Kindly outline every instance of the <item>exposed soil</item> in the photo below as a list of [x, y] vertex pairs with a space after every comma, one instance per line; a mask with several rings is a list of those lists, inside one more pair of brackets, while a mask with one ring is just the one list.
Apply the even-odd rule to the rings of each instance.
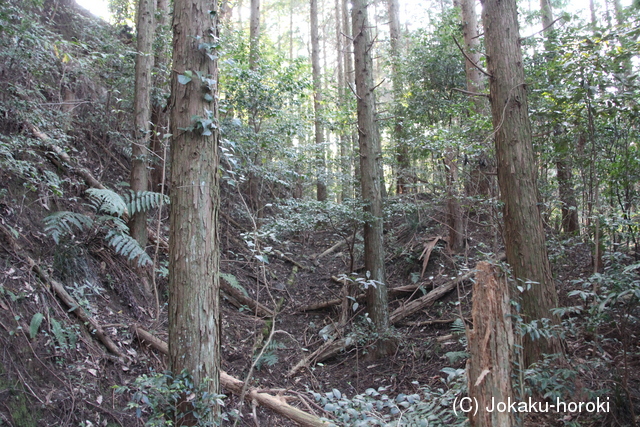
[[[91, 212], [85, 205], [87, 184], [70, 170], [58, 169], [42, 149], [28, 154], [39, 172], [60, 175], [63, 198], [41, 189], [28, 190], [21, 179], [0, 169], [0, 237], [0, 426], [143, 426], [134, 409], [127, 408], [132, 393], [116, 393], [114, 386], [130, 385], [140, 375], [166, 370], [167, 358], [136, 336], [132, 326], [137, 325], [167, 341], [166, 280], [160, 277], [156, 283], [162, 312], [156, 321], [154, 298], [145, 294], [139, 271], [105, 244], [103, 231], [85, 230], [57, 245], [44, 231], [43, 218], [56, 211]], [[328, 223], [306, 232], [279, 235], [277, 241], [258, 242], [269, 263], [261, 263], [241, 236], [253, 228], [237, 190], [223, 185], [222, 189], [223, 205], [220, 221], [221, 271], [234, 277], [250, 297], [276, 310], [275, 323], [255, 315], [246, 307], [235, 307], [228, 299], [222, 299], [223, 369], [231, 375], [267, 392], [313, 399], [308, 391], [327, 392], [336, 389], [350, 397], [369, 388], [387, 387], [388, 395], [415, 393], [421, 385], [445, 388], [443, 368], [464, 368], [465, 360], [450, 360], [447, 353], [464, 351], [464, 336], [452, 334], [452, 323], [438, 322], [470, 317], [471, 283], [465, 281], [439, 301], [395, 325], [397, 351], [383, 359], [371, 360], [369, 350], [375, 339], [367, 328], [365, 304], [346, 310], [345, 328], [337, 328], [339, 336], [358, 331], [356, 345], [321, 363], [306, 366], [289, 376], [290, 369], [325, 342], [321, 331], [339, 323], [343, 312], [340, 306], [304, 311], [300, 308], [343, 296], [343, 283], [333, 278], [350, 272], [351, 257], [345, 245], [318, 260], [319, 255], [342, 239]], [[590, 392], [610, 390], [611, 410], [607, 415], [542, 413], [528, 418], [525, 425], [627, 426], [640, 414], [640, 355], [636, 307], [626, 302], [622, 299], [595, 328], [587, 309], [579, 313], [566, 313], [563, 319], [576, 325], [566, 337], [566, 362], [553, 362], [544, 369], [554, 374], [562, 392], [573, 391], [564, 397], [580, 402], [594, 399]], [[391, 299], [390, 310], [394, 310], [501, 252], [502, 246], [497, 212], [491, 208], [472, 206], [467, 213], [467, 248], [463, 254], [449, 254], [444, 238], [435, 247], [426, 266], [420, 258], [428, 241], [447, 234], [445, 203], [430, 194], [415, 194], [391, 200], [418, 206], [411, 213], [395, 214], [386, 221], [387, 284], [391, 289], [415, 283], [421, 288]], [[587, 290], [580, 281], [593, 274], [591, 249], [585, 238], [563, 239], [549, 228], [548, 246], [562, 307], [592, 304], [570, 292]], [[73, 159], [111, 189], [128, 178], [129, 160], [109, 137], [85, 128], [71, 133]], [[46, 273], [59, 282], [104, 329], [129, 360], [119, 360], [105, 348], [34, 272], [26, 257], [33, 258]], [[295, 424], [265, 409], [244, 404], [239, 425], [281, 427]], [[3, 112], [0, 122], [1, 134], [32, 137], [28, 127]], [[637, 262], [629, 247], [621, 246], [607, 256], [621, 265]], [[290, 403], [320, 416], [331, 415], [298, 398]], [[364, 276], [361, 243], [356, 243], [354, 270]], [[255, 365], [255, 357], [267, 342], [272, 326], [275, 331], [265, 358]], [[241, 408], [236, 396], [228, 395], [226, 409]], [[162, 214], [161, 234], [166, 237], [167, 209]], [[158, 264], [166, 267], [166, 251], [159, 249]], [[38, 329], [31, 327], [38, 312], [43, 317]], [[156, 247], [150, 243], [147, 251], [153, 258]], [[266, 222], [275, 211], [265, 214]]]

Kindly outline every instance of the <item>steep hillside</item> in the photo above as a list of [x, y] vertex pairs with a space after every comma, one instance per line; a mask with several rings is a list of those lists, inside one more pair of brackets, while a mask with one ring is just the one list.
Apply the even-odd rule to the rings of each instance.
[[[134, 50], [127, 28], [113, 28], [75, 5], [74, 0], [6, 0], [0, 14], [0, 426], [140, 426], [162, 411], [172, 411], [172, 401], [160, 402], [156, 392], [166, 390], [166, 364], [167, 314], [167, 201], [159, 195], [149, 196], [151, 244], [143, 249], [128, 240], [126, 228], [130, 158]], [[431, 425], [462, 425], [467, 419], [450, 411], [453, 399], [465, 392], [465, 325], [469, 326], [473, 269], [478, 261], [491, 260], [500, 265], [502, 246], [500, 215], [495, 198], [466, 208], [466, 239], [464, 251], [452, 255], [446, 248], [446, 204], [439, 194], [416, 193], [388, 198], [385, 208], [386, 264], [397, 352], [383, 360], [370, 360], [367, 349], [379, 339], [370, 327], [362, 293], [368, 282], [363, 264], [361, 204], [270, 199], [263, 216], [255, 219], [244, 198], [247, 190], [225, 175], [221, 210], [223, 369], [232, 377], [246, 382], [251, 397], [242, 405], [237, 389], [228, 385], [225, 410], [229, 419], [240, 413], [238, 425], [296, 426], [290, 417], [257, 405], [259, 392], [339, 425], [418, 425], [429, 418]], [[564, 313], [567, 360], [551, 360], [521, 374], [523, 387], [539, 396], [590, 399], [608, 392], [613, 397], [609, 414], [544, 414], [529, 418], [528, 425], [627, 425], [638, 412], [640, 381], [636, 310], [621, 291], [599, 305], [590, 291], [591, 259], [589, 246], [578, 237], [562, 239], [549, 228], [550, 253], [559, 287]], [[599, 287], [614, 294], [619, 284], [636, 281], [630, 255], [612, 251]], [[161, 396], [167, 400], [191, 389], [187, 387]]]

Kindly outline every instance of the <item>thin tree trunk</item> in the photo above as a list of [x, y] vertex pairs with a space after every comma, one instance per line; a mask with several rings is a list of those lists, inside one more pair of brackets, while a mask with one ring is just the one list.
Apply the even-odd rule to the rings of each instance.
[[592, 29], [596, 30], [595, 29], [597, 25], [597, 18], [595, 4], [594, 0], [589, 0], [589, 8], [590, 12], [591, 22]]
[[[260, 42], [260, 0], [250, 0], [250, 31], [249, 54], [249, 67], [252, 72], [258, 70], [258, 64], [260, 57], [260, 52], [259, 48]], [[258, 220], [262, 218], [263, 212], [260, 193], [261, 193], [262, 181], [261, 177], [253, 170], [249, 172], [248, 184], [249, 188], [249, 202]], [[249, 126], [252, 128], [257, 141], [259, 130], [259, 126], [256, 122], [256, 116], [260, 113], [256, 111], [250, 111], [248, 115]], [[262, 165], [262, 153], [259, 147], [255, 151], [253, 162], [256, 169]]]
[[[139, 0], [137, 18], [137, 51], [135, 67], [134, 112], [134, 141], [132, 145], [132, 163], [130, 177], [130, 187], [133, 192], [148, 191], [148, 153], [150, 129], [149, 125], [151, 114], [150, 98], [151, 88], [151, 78], [153, 63], [153, 56], [152, 51], [155, 26], [155, 16], [156, 0]], [[130, 235], [144, 248], [148, 240], [146, 220], [147, 216], [146, 211], [140, 211], [133, 214], [129, 222]]]
[[385, 274], [383, 238], [383, 220], [380, 166], [381, 152], [378, 127], [375, 118], [375, 98], [372, 71], [373, 65], [370, 51], [372, 43], [369, 32], [366, 0], [352, 0], [352, 23], [355, 71], [355, 79], [357, 98], [358, 132], [360, 152], [361, 185], [362, 195], [366, 205], [365, 212], [368, 217], [364, 227], [365, 267], [369, 274], [369, 278], [377, 282], [374, 286], [369, 286], [367, 290], [367, 307], [369, 315], [379, 335], [379, 341], [371, 354], [374, 357], [379, 357], [392, 351], [393, 343], [388, 334], [390, 326], [389, 319], [387, 288]]
[[[573, 187], [573, 179], [572, 175], [573, 163], [570, 148], [566, 137], [560, 135], [555, 137], [554, 145], [556, 153], [556, 163], [559, 197], [561, 203], [562, 229], [566, 234], [579, 234], [579, 224], [577, 204]], [[540, 7], [543, 31], [545, 38], [545, 48], [548, 60], [553, 51], [554, 33], [554, 18], [550, 0], [540, 0]], [[549, 77], [553, 80], [553, 75]], [[551, 85], [555, 84], [552, 80]]]
[[317, 201], [325, 201], [327, 198], [327, 188], [324, 178], [326, 166], [324, 143], [324, 130], [322, 122], [322, 85], [320, 65], [320, 61], [318, 25], [318, 0], [310, 0], [311, 51], [312, 63], [312, 71], [314, 94], [314, 111], [315, 117], [314, 121], [315, 131], [316, 159], [316, 173]]
[[[335, 0], [335, 20], [337, 64], [338, 90], [338, 108], [344, 109], [348, 95], [347, 90], [348, 92], [345, 74], [345, 50], [342, 41], [343, 36], [342, 33], [343, 24], [342, 15], [342, 7], [341, 0]], [[339, 146], [340, 172], [340, 191], [338, 199], [340, 203], [351, 196], [349, 175], [351, 171], [348, 154], [349, 152], [347, 130], [341, 126], [338, 141]]]
[[387, 4], [389, 19], [390, 42], [391, 54], [392, 91], [394, 110], [394, 128], [393, 135], [396, 151], [396, 194], [403, 194], [408, 192], [410, 164], [409, 150], [404, 137], [404, 132], [402, 115], [402, 111], [400, 105], [400, 99], [403, 88], [403, 84], [399, 67], [402, 55], [402, 36], [400, 26], [398, 0], [387, 0]]
[[[162, 178], [166, 175], [165, 170], [164, 146], [167, 142], [163, 135], [168, 133], [168, 116], [166, 113], [166, 105], [164, 101], [164, 97], [156, 96], [152, 102], [151, 123], [152, 128], [151, 141], [151, 150], [154, 156], [150, 173], [151, 191], [159, 192], [162, 187]], [[167, 69], [168, 55], [170, 55], [169, 44], [162, 42], [169, 30], [167, 19], [169, 15], [169, 9], [168, 0], [157, 0], [157, 8], [156, 17], [157, 17], [155, 37], [157, 41], [154, 57], [154, 63], [155, 73], [153, 85], [156, 91], [162, 91], [168, 84], [168, 80], [170, 76]]]
[[447, 147], [444, 158], [444, 163], [446, 170], [447, 212], [448, 238], [448, 247], [451, 253], [459, 253], [464, 247], [464, 231], [462, 213], [459, 201], [458, 180], [458, 162], [457, 164], [458, 155], [457, 151]]
[[[547, 318], [558, 324], [558, 318], [551, 313], [551, 309], [557, 307], [557, 294], [551, 271], [547, 254], [543, 224], [537, 204], [536, 164], [533, 151], [531, 127], [528, 114], [528, 106], [515, 0], [483, 0], [483, 18], [488, 69], [490, 76], [490, 96], [501, 198], [504, 204], [504, 231], [507, 259], [512, 268], [515, 278], [524, 290], [521, 294], [522, 317], [525, 323]], [[555, 339], [542, 338], [535, 342], [527, 334], [523, 339], [524, 368], [539, 360], [543, 353], [553, 353], [561, 351], [560, 343]]]
[[[217, 87], [208, 85], [195, 76], [200, 72], [204, 77], [217, 81], [217, 62], [202, 52], [210, 47], [213, 54], [218, 39], [216, 3], [203, 0], [175, 0], [173, 24], [174, 38], [171, 108], [172, 160], [169, 267], [169, 355], [171, 372], [179, 373], [186, 369], [192, 376], [195, 384], [204, 386], [211, 393], [220, 393], [220, 365], [219, 254], [218, 217], [219, 203], [218, 146], [219, 139], [217, 107]], [[193, 80], [182, 85], [177, 79], [187, 71], [193, 72]], [[200, 123], [193, 132], [183, 130], [194, 126], [194, 119]], [[196, 425], [197, 420], [189, 420], [189, 425]], [[205, 100], [204, 95], [209, 93], [211, 101]], [[212, 125], [206, 125], [205, 120], [212, 120]], [[219, 412], [215, 407], [212, 416]]]
[[260, 32], [260, 0], [250, 0], [250, 38], [249, 61], [250, 70], [255, 70], [260, 56], [259, 52]]
[[[484, 93], [486, 84], [484, 75], [476, 66], [481, 64], [481, 48], [475, 0], [460, 0], [459, 4], [465, 50], [468, 58], [465, 58], [465, 68], [467, 91], [474, 93]], [[495, 164], [494, 160], [482, 152], [471, 165], [471, 169], [466, 187], [468, 195], [474, 197], [479, 195], [486, 196], [491, 195], [492, 178], [488, 173]], [[474, 113], [485, 115], [487, 110], [484, 97], [475, 96], [473, 99]], [[483, 147], [483, 152], [489, 148]]]
[[[342, 4], [342, 14], [344, 35], [347, 42], [344, 46], [345, 64], [345, 81], [347, 86], [350, 87], [349, 92], [355, 91], [354, 70], [354, 64], [353, 52], [350, 48], [352, 45], [352, 27], [350, 17], [349, 0], [341, 0]], [[353, 130], [348, 133], [348, 139], [347, 143], [351, 145], [352, 149], [352, 156], [351, 161], [353, 165], [354, 176], [353, 185], [353, 193], [357, 196], [360, 191], [359, 187], [360, 177], [360, 168], [358, 139], [356, 134]]]

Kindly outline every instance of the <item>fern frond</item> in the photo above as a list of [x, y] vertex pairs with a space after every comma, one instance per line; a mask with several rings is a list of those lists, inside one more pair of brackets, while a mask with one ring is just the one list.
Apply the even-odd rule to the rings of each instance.
[[123, 196], [127, 206], [128, 212], [132, 215], [138, 212], [144, 212], [161, 205], [162, 204], [169, 204], [169, 197], [159, 193], [147, 191], [135, 192], [131, 190]]
[[112, 246], [117, 254], [124, 256], [130, 261], [137, 259], [138, 266], [143, 266], [152, 264], [152, 260], [149, 256], [135, 239], [128, 235], [123, 233], [118, 230], [112, 230], [107, 233], [105, 238], [110, 246]]
[[127, 204], [123, 198], [112, 190], [104, 189], [93, 189], [93, 188], [86, 191], [90, 198], [90, 202], [92, 206], [98, 212], [102, 212], [119, 217], [123, 216], [127, 212]]
[[43, 221], [45, 225], [44, 231], [52, 237], [57, 245], [58, 243], [59, 245], [60, 237], [65, 234], [72, 235], [75, 227], [78, 231], [91, 227], [93, 223], [92, 219], [83, 214], [67, 211], [60, 211], [46, 217]]
[[237, 279], [234, 275], [227, 273], [222, 273], [222, 272], [218, 275], [227, 282], [234, 288], [238, 290], [248, 297], [248, 293], [245, 288], [241, 285], [239, 283]]
[[118, 231], [125, 234], [129, 234], [129, 228], [123, 219], [115, 216], [109, 215], [100, 215], [95, 218], [95, 222], [101, 224], [109, 223], [109, 227], [113, 228]]

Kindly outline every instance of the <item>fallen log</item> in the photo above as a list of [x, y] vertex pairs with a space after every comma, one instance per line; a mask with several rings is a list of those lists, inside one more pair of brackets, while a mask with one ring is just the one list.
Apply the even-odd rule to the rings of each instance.
[[221, 290], [226, 293], [241, 304], [241, 305], [245, 305], [251, 309], [256, 314], [261, 317], [273, 317], [274, 314], [273, 311], [264, 305], [245, 295], [239, 290], [230, 285], [223, 277], [221, 277], [220, 284]]
[[[461, 282], [469, 279], [477, 272], [473, 270], [463, 275], [459, 276], [436, 288], [425, 295], [402, 306], [395, 310], [390, 316], [390, 324], [396, 324], [414, 313], [431, 305], [456, 287]], [[317, 363], [328, 359], [334, 357], [351, 346], [354, 340], [347, 337], [345, 338], [330, 340], [313, 353], [302, 360], [291, 369], [288, 374], [290, 376], [294, 375], [297, 371], [303, 367], [307, 367], [311, 363]], [[506, 255], [500, 254], [497, 259], [499, 261], [506, 259]]]
[[[316, 303], [296, 308], [298, 312], [302, 312], [320, 310], [339, 305], [343, 302], [343, 297]], [[422, 283], [424, 284], [407, 285], [394, 288], [388, 290], [389, 297], [395, 297], [404, 294], [414, 292], [427, 283]], [[366, 298], [366, 294], [362, 293], [355, 296], [354, 298], [359, 302], [363, 302]], [[342, 280], [332, 275], [332, 280], [342, 284]]]
[[[472, 270], [465, 274], [457, 277], [441, 285], [425, 295], [419, 298], [402, 305], [395, 310], [390, 316], [390, 323], [394, 324], [428, 306], [429, 306], [452, 290], [460, 283], [471, 278], [475, 274], [476, 270]], [[506, 255], [502, 254], [496, 259], [499, 261], [506, 259]]]
[[[332, 424], [322, 421], [319, 417], [305, 412], [288, 404], [283, 398], [265, 393], [249, 386], [248, 391], [245, 395], [245, 399], [251, 402], [255, 401], [259, 404], [297, 423], [298, 425], [306, 427], [326, 427]], [[225, 389], [236, 395], [241, 395], [245, 383], [229, 375], [225, 372], [221, 370], [220, 377], [220, 381], [224, 389]], [[147, 341], [150, 345], [163, 354], [168, 355], [168, 344], [156, 337], [136, 325], [135, 329], [141, 339]]]

